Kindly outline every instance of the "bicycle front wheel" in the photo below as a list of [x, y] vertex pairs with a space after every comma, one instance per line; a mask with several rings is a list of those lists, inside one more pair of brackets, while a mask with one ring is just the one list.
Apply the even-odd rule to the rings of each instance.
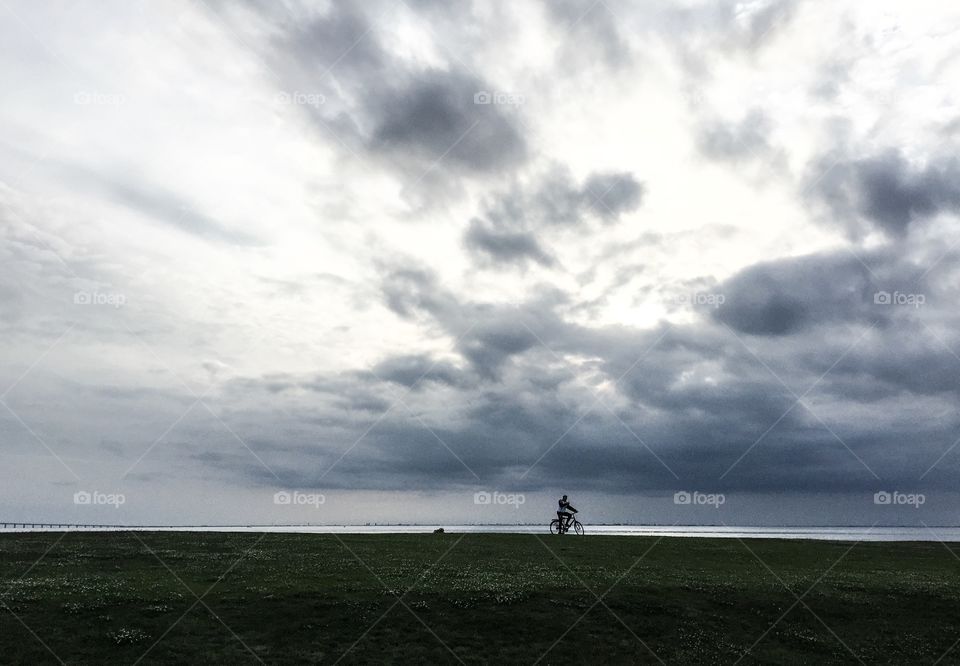
[[574, 523], [574, 528], [577, 535], [583, 535], [584, 533], [584, 529], [581, 523], [577, 522]]

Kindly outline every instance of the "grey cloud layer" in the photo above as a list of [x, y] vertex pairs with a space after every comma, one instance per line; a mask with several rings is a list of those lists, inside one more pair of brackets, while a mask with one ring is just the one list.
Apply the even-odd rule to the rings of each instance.
[[[444, 68], [425, 66], [391, 52], [383, 43], [384, 16], [391, 7], [380, 3], [334, 2], [326, 13], [313, 13], [295, 24], [281, 7], [261, 7], [260, 16], [275, 23], [278, 33], [265, 57], [282, 81], [277, 82], [292, 91], [318, 91], [326, 97], [322, 105], [306, 108], [322, 136], [335, 139], [349, 153], [364, 155], [387, 165], [412, 188], [427, 188], [436, 194], [454, 184], [458, 177], [492, 174], [515, 167], [526, 159], [528, 151], [525, 138], [517, 123], [501, 105], [475, 103], [476, 94], [497, 88], [479, 78], [458, 59], [449, 59]], [[406, 5], [396, 5], [393, 10], [405, 9]], [[431, 7], [419, 7], [429, 13]]]
[[813, 193], [826, 203], [831, 213], [837, 218], [848, 221], [852, 231], [862, 230], [861, 219], [892, 237], [903, 237], [912, 225], [942, 212], [960, 213], [960, 164], [955, 157], [933, 158], [924, 165], [911, 164], [898, 149], [890, 149], [874, 155], [856, 157], [827, 155], [819, 160], [814, 169], [829, 170], [825, 175], [817, 179]]
[[631, 173], [593, 173], [578, 185], [566, 169], [555, 167], [533, 185], [526, 187], [516, 184], [510, 189], [489, 201], [483, 213], [483, 219], [472, 219], [464, 236], [465, 247], [476, 255], [493, 263], [525, 265], [528, 260], [547, 267], [553, 266], [557, 260], [544, 248], [543, 239], [557, 229], [583, 227], [592, 217], [608, 224], [617, 221], [623, 215], [636, 209], [641, 203], [644, 187]]
[[[580, 422], [531, 473], [531, 484], [564, 477], [575, 459], [578, 478], [603, 479], [610, 487], [672, 487], [675, 474], [689, 483], [742, 489], [843, 491], [885, 483], [913, 484], [950, 444], [953, 422], [931, 417], [954, 399], [959, 386], [951, 353], [932, 330], [926, 330], [916, 309], [877, 304], [871, 275], [855, 257], [843, 253], [808, 256], [752, 267], [717, 288], [728, 300], [714, 315], [717, 326], [663, 327], [641, 332], [618, 327], [586, 328], [566, 322], [558, 313], [564, 302], [553, 295], [512, 307], [460, 301], [422, 270], [387, 274], [384, 293], [394, 309], [406, 317], [424, 316], [459, 338], [457, 349], [481, 383], [459, 398], [467, 405], [466, 422], [452, 395], [444, 399], [458, 415], [452, 425], [434, 424], [443, 437], [478, 473], [506, 481], [537, 459], [593, 401], [591, 389], [621, 377], [615, 392], [602, 394], [618, 416], [599, 406]], [[918, 285], [932, 299], [948, 298], [949, 293], [917, 281], [918, 267], [888, 251], [864, 255], [886, 287]], [[941, 471], [926, 478], [927, 485], [956, 489], [948, 474], [956, 462], [946, 460]], [[928, 417], [890, 420], [889, 405], [892, 400], [913, 405], [909, 411]], [[574, 370], [558, 357], [590, 359]], [[763, 435], [764, 439], [738, 464], [736, 459]], [[662, 466], [634, 435], [646, 442], [666, 464]], [[811, 387], [817, 388], [801, 406], [795, 400]], [[956, 346], [957, 336], [951, 333], [942, 342]]]

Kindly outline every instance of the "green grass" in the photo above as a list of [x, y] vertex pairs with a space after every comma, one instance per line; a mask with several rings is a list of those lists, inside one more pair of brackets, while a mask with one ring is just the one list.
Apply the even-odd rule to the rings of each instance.
[[[7, 663], [135, 663], [249, 663], [332, 662], [353, 663], [536, 663], [656, 663], [653, 652], [666, 663], [733, 663], [746, 653], [741, 663], [857, 663], [853, 653], [865, 663], [918, 664], [936, 662], [960, 637], [960, 562], [940, 543], [900, 544], [682, 538], [471, 534], [349, 535], [171, 533], [0, 534], [0, 661]], [[959, 645], [939, 663], [960, 663]]]

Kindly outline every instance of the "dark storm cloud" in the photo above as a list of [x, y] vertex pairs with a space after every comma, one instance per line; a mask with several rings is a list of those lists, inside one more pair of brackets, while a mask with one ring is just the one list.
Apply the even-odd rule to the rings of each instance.
[[845, 255], [811, 259], [781, 260], [749, 267], [718, 286], [716, 290], [724, 296], [724, 301], [714, 312], [714, 318], [742, 332], [755, 335], [789, 335], [819, 324], [876, 317], [880, 314], [873, 305], [873, 296], [878, 290], [867, 269], [852, 256]]
[[[758, 447], [722, 485], [727, 488], [780, 491], [790, 488], [868, 488], [873, 476], [857, 460], [834, 441], [832, 435], [801, 410], [782, 419], [793, 399], [767, 375], [764, 382], [756, 380], [729, 394], [734, 382], [707, 392], [677, 389], [665, 393], [683, 408], [620, 410], [618, 419], [599, 406], [577, 423], [582, 413], [594, 400], [586, 393], [572, 410], [553, 393], [519, 383], [487, 391], [471, 399], [474, 404], [465, 417], [445, 425], [442, 419], [429, 421], [432, 433], [408, 415], [395, 411], [380, 423], [335, 472], [323, 479], [326, 486], [388, 488], [450, 488], [473, 480], [471, 475], [433, 435], [437, 436], [485, 482], [513, 483], [543, 455], [522, 482], [527, 489], [556, 485], [601, 482], [611, 492], [633, 489], [675, 489], [679, 483], [717, 488], [721, 474], [770, 426], [780, 421], [765, 446]], [[317, 452], [327, 464], [335, 461], [337, 451]], [[644, 367], [634, 382], [641, 386], [652, 370]], [[749, 376], [756, 363], [745, 359], [741, 372]], [[865, 457], [868, 443], [851, 438]], [[888, 441], [904, 434], [900, 432], [887, 435]], [[874, 462], [880, 471], [890, 471]], [[764, 377], [761, 367], [756, 377]]]
[[414, 267], [388, 269], [383, 278], [383, 291], [385, 302], [390, 309], [405, 318], [425, 317], [432, 321], [457, 340], [457, 348], [477, 373], [489, 379], [496, 379], [503, 365], [512, 357], [540, 344], [535, 333], [539, 329], [548, 340], [564, 326], [553, 311], [553, 306], [564, 297], [553, 291], [547, 291], [520, 307], [516, 306], [463, 302], [451, 291], [440, 284], [435, 274], [426, 269]]
[[[327, 12], [293, 24], [282, 8], [261, 8], [263, 15], [277, 25], [279, 33], [266, 57], [272, 69], [290, 91], [316, 91], [324, 95], [324, 103], [303, 108], [315, 122], [319, 133], [335, 146], [347, 146], [347, 151], [380, 159], [405, 180], [410, 188], [446, 190], [461, 177], [497, 175], [522, 163], [527, 158], [527, 143], [516, 122], [502, 105], [476, 103], [475, 96], [484, 91], [498, 90], [495, 82], [485, 81], [454, 58], [441, 67], [428, 67], [389, 51], [382, 43], [383, 29], [371, 15], [384, 13], [383, 9], [367, 11], [355, 2], [334, 2]], [[426, 22], [427, 17], [415, 11], [413, 19]], [[404, 4], [392, 9], [405, 10]]]
[[544, 328], [543, 322], [545, 318], [551, 323], [557, 323], [556, 318], [542, 302], [536, 310], [531, 303], [523, 310], [514, 307], [461, 303], [454, 294], [441, 286], [435, 276], [427, 271], [409, 268], [391, 271], [384, 278], [384, 294], [387, 305], [395, 312], [409, 318], [419, 314], [428, 316], [458, 340], [458, 349], [478, 373], [490, 379], [496, 378], [503, 364], [512, 356], [537, 345], [537, 340], [530, 328]]
[[814, 329], [819, 326], [844, 323], [889, 325], [906, 310], [902, 307], [883, 307], [883, 293], [920, 294], [927, 303], [940, 296], [927, 279], [927, 265], [915, 263], [898, 255], [887, 247], [871, 251], [858, 250], [849, 252], [809, 255], [752, 265], [712, 289], [724, 296], [724, 302], [713, 311], [713, 317], [738, 331], [754, 335], [784, 336]]
[[435, 273], [426, 267], [403, 266], [403, 267], [385, 268], [382, 286], [386, 304], [392, 311], [404, 318], [409, 318], [421, 311], [434, 315], [450, 311], [454, 303], [454, 299], [451, 293], [442, 288]]
[[556, 266], [556, 259], [543, 248], [541, 236], [555, 230], [585, 226], [592, 217], [604, 223], [615, 223], [623, 215], [637, 209], [641, 203], [645, 187], [629, 172], [594, 172], [581, 183], [576, 183], [568, 169], [556, 166], [529, 186], [514, 185], [508, 190], [492, 197], [486, 204], [482, 219], [472, 219], [464, 235], [464, 245], [473, 253], [496, 263], [512, 263], [523, 266], [531, 261], [546, 267]]
[[625, 172], [616, 173], [594, 173], [589, 176], [582, 187], [581, 196], [586, 205], [604, 220], [615, 220], [622, 214], [636, 209], [640, 204], [644, 190], [642, 185], [636, 181], [632, 174]]
[[[921, 322], [922, 312], [874, 303], [870, 273], [848, 253], [813, 255], [754, 266], [720, 286], [733, 302], [743, 297], [748, 306], [715, 315], [746, 335], [746, 343], [720, 325], [668, 327], [639, 331], [625, 326], [583, 327], [558, 316], [566, 302], [560, 294], [546, 294], [510, 307], [457, 298], [426, 270], [413, 267], [392, 270], [384, 289], [386, 298], [408, 317], [425, 316], [457, 339], [456, 348], [482, 381], [457, 387], [446, 380], [429, 383], [448, 392], [438, 401], [434, 393], [423, 406], [442, 404], [461, 415], [447, 419], [435, 413], [429, 426], [485, 481], [509, 484], [544, 456], [523, 480], [527, 489], [561, 483], [603, 483], [607, 489], [670, 489], [679, 485], [773, 492], [788, 490], [868, 490], [878, 484], [875, 473], [888, 483], [912, 484], [952, 442], [956, 418], [930, 418], [957, 398], [959, 363], [945, 347], [959, 344], [958, 335], [941, 331], [939, 341]], [[332, 483], [378, 487], [451, 487], [473, 478], [461, 464], [408, 415], [394, 411], [353, 454], [357, 458], [334, 473]], [[957, 296], [918, 281], [918, 268], [889, 250], [863, 254], [882, 286], [929, 289], [930, 302]], [[799, 324], [768, 321], [768, 301], [787, 297], [800, 307]], [[917, 417], [878, 427], [889, 415], [889, 400], [909, 401]], [[948, 488], [954, 463], [947, 461], [942, 474], [931, 474], [929, 483]], [[812, 386], [817, 387], [800, 407], [794, 400]], [[574, 373], [569, 356], [583, 359]], [[617, 383], [604, 390], [601, 378]], [[410, 397], [413, 411], [422, 405]]]
[[374, 121], [374, 129], [367, 145], [376, 152], [385, 152], [396, 158], [417, 158], [429, 168], [442, 159], [445, 170], [451, 167], [468, 172], [487, 172], [516, 164], [524, 158], [526, 150], [524, 139], [515, 125], [496, 105], [475, 103], [475, 95], [490, 88], [489, 84], [457, 71], [427, 70], [412, 77], [404, 86], [383, 92], [370, 98], [371, 104], [367, 109]]
[[[389, 57], [382, 49], [365, 14], [357, 4], [348, 2], [335, 2], [327, 13], [312, 20], [297, 23], [283, 37], [278, 39], [277, 47], [287, 50], [294, 59], [294, 65], [321, 74], [335, 68], [344, 75], [349, 75], [354, 86], [369, 84], [388, 63]], [[273, 6], [264, 5], [262, 9], [267, 12], [275, 10]]]
[[525, 188], [515, 184], [510, 190], [495, 197], [487, 205], [485, 217], [502, 226], [535, 228], [557, 226], [577, 226], [586, 223], [588, 215], [593, 215], [605, 222], [614, 222], [623, 215], [637, 209], [641, 203], [645, 187], [629, 172], [596, 172], [591, 174], [581, 183], [576, 183], [567, 168], [554, 167], [536, 182]]
[[839, 223], [845, 224], [853, 234], [859, 231], [858, 220], [863, 220], [891, 237], [902, 237], [908, 233], [910, 227], [941, 212], [960, 212], [960, 163], [954, 157], [929, 160], [925, 165], [911, 164], [899, 150], [891, 150], [861, 158], [841, 157], [826, 155], [814, 163], [808, 178], [814, 186], [810, 195], [825, 204]]
[[[732, 306], [685, 326], [660, 325], [643, 330], [625, 326], [582, 326], [562, 316], [570, 301], [561, 293], [545, 291], [513, 305], [493, 304], [457, 295], [426, 268], [410, 265], [384, 267], [383, 299], [396, 312], [445, 332], [463, 364], [421, 355], [387, 356], [363, 370], [331, 376], [264, 378], [261, 400], [249, 379], [243, 391], [253, 408], [247, 425], [232, 423], [285, 482], [294, 487], [392, 489], [471, 489], [478, 483], [531, 490], [551, 487], [601, 484], [609, 493], [697, 488], [750, 492], [876, 492], [878, 485], [916, 488], [918, 478], [952, 444], [959, 423], [951, 406], [960, 392], [960, 363], [945, 347], [960, 345], [953, 320], [928, 320], [938, 336], [927, 330], [922, 310], [874, 303], [873, 284], [927, 289], [930, 304], [957, 297], [954, 287], [928, 285], [920, 279], [916, 266], [888, 248], [862, 254], [872, 273], [847, 253], [817, 254], [754, 265], [719, 286]], [[277, 381], [285, 385], [284, 396], [306, 387], [310, 401], [292, 404], [280, 423], [260, 415]], [[278, 481], [254, 461], [237, 458], [232, 472], [255, 483], [274, 486]], [[956, 462], [948, 459], [927, 477], [925, 488], [956, 488]], [[798, 312], [783, 322], [770, 304], [786, 300]], [[396, 404], [388, 383], [417, 388]], [[894, 420], [890, 401], [910, 407]], [[284, 436], [261, 433], [267, 421]]]
[[498, 378], [501, 367], [512, 357], [520, 354], [540, 344], [532, 332], [521, 323], [523, 313], [501, 308], [490, 312], [483, 313], [483, 319], [460, 341], [459, 348], [462, 354], [468, 359], [479, 374], [492, 379]]
[[[771, 348], [764, 356], [777, 366], [797, 392], [803, 386], [793, 380], [803, 371], [829, 373], [817, 391], [856, 412], [868, 405], [909, 395], [919, 402], [935, 396], [950, 402], [960, 389], [960, 362], [952, 351], [960, 348], [960, 340], [943, 318], [955, 319], [941, 308], [958, 297], [956, 288], [927, 280], [927, 263], [913, 263], [889, 248], [869, 252], [824, 254], [781, 260], [749, 268], [717, 287], [728, 299], [714, 314], [715, 319], [748, 336], [749, 344]], [[851, 416], [844, 425], [864, 438], [871, 428], [871, 423]], [[811, 360], [828, 348], [835, 359], [830, 363]], [[919, 430], [937, 430], [939, 423], [912, 424]], [[898, 294], [914, 301], [894, 301]]]
[[432, 359], [425, 355], [405, 355], [386, 359], [375, 365], [371, 371], [375, 377], [411, 388], [417, 387], [429, 382], [435, 382], [451, 386], [460, 385], [463, 381], [462, 372], [449, 362]]
[[[430, 424], [478, 475], [505, 483], [523, 472], [560, 439], [524, 480], [531, 488], [554, 483], [604, 481], [607, 488], [670, 488], [678, 485], [674, 473], [688, 484], [767, 491], [868, 489], [877, 483], [874, 473], [886, 480], [916, 478], [950, 442], [946, 422], [913, 421], [881, 429], [873, 428], [873, 419], [885, 417], [885, 401], [911, 394], [921, 414], [935, 408], [938, 400], [953, 400], [960, 387], [949, 352], [919, 323], [917, 309], [885, 306], [874, 301], [875, 288], [929, 288], [929, 298], [947, 297], [920, 280], [921, 270], [892, 251], [864, 253], [872, 273], [848, 253], [820, 254], [768, 263], [749, 268], [719, 286], [728, 302], [701, 325], [637, 330], [621, 326], [586, 327], [566, 321], [558, 312], [568, 303], [562, 294], [548, 293], [509, 307], [458, 298], [425, 269], [409, 267], [387, 273], [383, 293], [391, 307], [408, 317], [423, 316], [456, 338], [456, 348], [481, 381], [468, 390], [446, 382], [432, 382], [450, 391], [442, 402], [459, 405], [457, 418]], [[464, 473], [457, 460], [435, 461], [447, 453], [429, 446], [431, 435], [390, 420], [384, 431], [369, 442], [369, 456], [382, 445], [404, 453], [393, 460], [396, 477], [383, 469], [387, 484], [418, 474], [419, 455], [453, 479]], [[898, 439], [919, 437], [924, 441], [911, 452], [896, 450]], [[595, 402], [603, 380], [617, 383], [600, 395], [616, 414]], [[796, 396], [816, 385], [806, 402], [810, 407], [795, 405]], [[848, 405], [849, 416], [838, 422], [835, 402]], [[739, 464], [736, 460], [763, 435], [761, 443]], [[577, 424], [577, 418], [593, 403], [595, 408]], [[569, 357], [581, 358], [574, 373]], [[957, 345], [956, 335], [948, 335], [944, 342]], [[721, 324], [747, 336], [741, 340]], [[856, 455], [840, 443], [832, 429]]]
[[[887, 343], [882, 346], [861, 346], [851, 352], [837, 367], [833, 385], [829, 388], [837, 400], [861, 400], [907, 394], [920, 397], [960, 396], [960, 361], [953, 355], [952, 350], [960, 350], [958, 336], [951, 331], [935, 331], [924, 324], [919, 315], [884, 331]], [[917, 429], [925, 429], [938, 425], [934, 423], [917, 423]]]
[[475, 217], [471, 222], [464, 236], [464, 243], [469, 251], [484, 255], [495, 263], [523, 263], [528, 260], [547, 267], [555, 265], [555, 259], [545, 251], [532, 233], [501, 230], [494, 228]]
[[[333, 377], [320, 375], [301, 381], [298, 386], [309, 391], [328, 396], [336, 408], [351, 411], [382, 413], [390, 407], [390, 402], [386, 399], [390, 396], [379, 390], [377, 384], [381, 381], [369, 373], [357, 373], [351, 376], [341, 376]], [[342, 423], [347, 424], [346, 419]]]

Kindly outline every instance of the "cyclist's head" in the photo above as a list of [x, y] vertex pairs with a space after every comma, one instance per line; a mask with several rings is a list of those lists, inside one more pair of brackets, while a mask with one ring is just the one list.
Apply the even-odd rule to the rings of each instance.
[[565, 493], [562, 497], [563, 500], [566, 500], [567, 499], [567, 495]]

